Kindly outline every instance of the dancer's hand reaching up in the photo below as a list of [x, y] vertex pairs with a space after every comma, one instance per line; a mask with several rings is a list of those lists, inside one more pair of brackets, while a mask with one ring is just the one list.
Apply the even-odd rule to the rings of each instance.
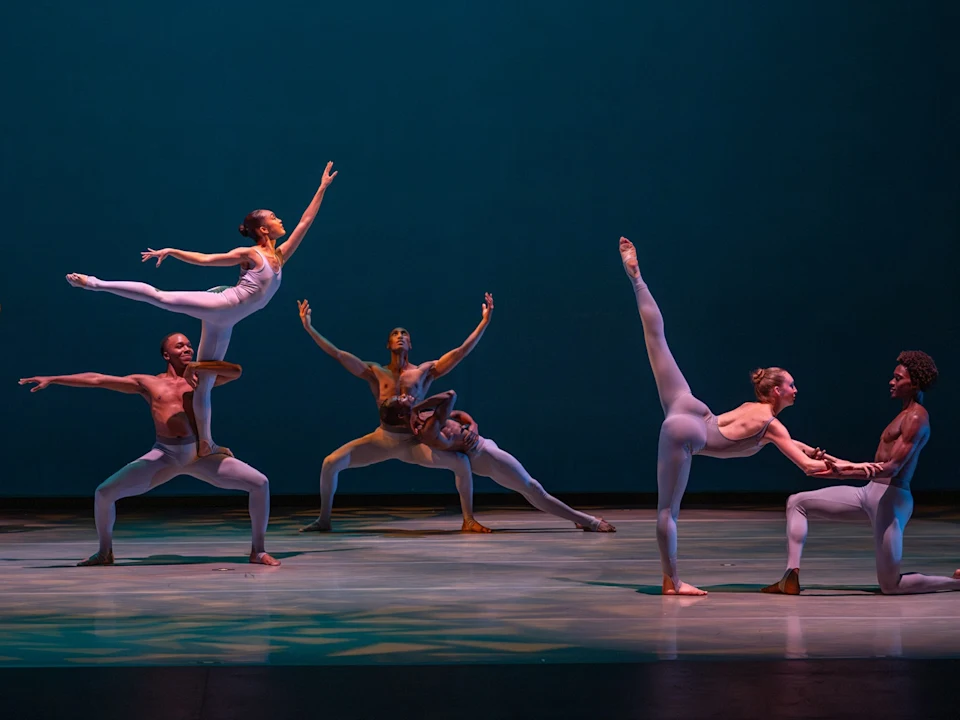
[[159, 250], [155, 250], [148, 248], [149, 251], [141, 252], [142, 262], [155, 258], [157, 259], [156, 267], [159, 267], [162, 262], [170, 253], [170, 249], [167, 248]]
[[491, 293], [485, 293], [485, 302], [482, 306], [482, 320], [489, 321], [491, 315], [494, 309], [494, 304], [493, 297]]
[[312, 329], [312, 313], [308, 302], [305, 298], [303, 301], [297, 301], [300, 319], [304, 328], [308, 331]]
[[338, 171], [330, 172], [333, 166], [333, 162], [331, 161], [327, 163], [322, 179], [321, 184], [321, 188], [325, 188], [329, 186], [338, 173]]

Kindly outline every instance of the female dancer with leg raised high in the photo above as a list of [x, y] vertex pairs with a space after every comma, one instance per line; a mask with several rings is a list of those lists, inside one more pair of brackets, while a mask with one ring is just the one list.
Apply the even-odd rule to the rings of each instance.
[[[283, 266], [296, 251], [315, 218], [326, 190], [336, 175], [330, 162], [326, 166], [320, 186], [297, 226], [286, 241], [278, 247], [275, 242], [286, 233], [282, 222], [272, 211], [260, 209], [248, 214], [239, 229], [241, 235], [255, 240], [255, 245], [236, 248], [226, 253], [207, 254], [168, 248], [141, 252], [143, 262], [156, 257], [158, 267], [167, 256], [192, 264], [212, 266], [241, 266], [241, 275], [236, 286], [222, 286], [206, 291], [162, 291], [145, 283], [122, 281], [104, 281], [93, 276], [71, 273], [65, 277], [72, 286], [97, 291], [103, 291], [202, 320], [201, 337], [198, 352], [198, 362], [224, 360], [234, 325], [266, 305], [280, 286]], [[232, 455], [229, 449], [217, 446], [211, 436], [210, 392], [216, 377], [212, 372], [200, 376], [193, 401], [198, 433], [197, 455], [201, 457], [217, 453]]]
[[[814, 448], [792, 439], [777, 415], [795, 402], [797, 390], [792, 376], [783, 369], [774, 367], [753, 371], [753, 382], [757, 401], [747, 403], [716, 417], [705, 404], [694, 397], [666, 342], [662, 314], [640, 273], [635, 246], [625, 238], [621, 238], [619, 248], [625, 270], [633, 285], [644, 334], [645, 343], [665, 417], [659, 436], [657, 475], [658, 492], [657, 537], [661, 558], [664, 594], [705, 595], [705, 591], [680, 581], [677, 566], [677, 522], [680, 504], [688, 479], [693, 454], [719, 458], [746, 457], [754, 454], [770, 442], [808, 475], [828, 471], [828, 465], [822, 458], [835, 459]], [[876, 463], [849, 463], [849, 476], [871, 477], [880, 469]]]

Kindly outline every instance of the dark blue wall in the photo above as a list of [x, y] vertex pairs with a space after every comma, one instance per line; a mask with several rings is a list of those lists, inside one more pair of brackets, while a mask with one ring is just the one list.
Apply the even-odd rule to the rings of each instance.
[[[660, 413], [629, 283], [621, 271], [616, 242], [621, 233], [637, 242], [645, 275], [664, 311], [672, 347], [695, 392], [718, 413], [752, 397], [747, 373], [756, 365], [783, 364], [798, 378], [799, 403], [782, 417], [795, 436], [857, 460], [870, 457], [884, 423], [896, 412], [885, 389], [899, 349], [923, 348], [937, 359], [943, 379], [928, 398], [934, 434], [920, 466], [916, 487], [958, 487], [951, 444], [958, 431], [957, 241], [960, 234], [958, 5], [951, 2], [696, 2], [324, 3], [296, 9], [198, 0], [188, 4], [32, 2], [11, 10], [1, 51], [5, 74], [2, 171], [5, 241], [0, 284], [2, 495], [89, 495], [102, 478], [149, 448], [153, 430], [142, 400], [102, 391], [53, 388], [33, 395], [15, 384], [19, 376], [96, 370], [117, 373], [162, 371], [157, 340], [173, 330], [199, 340], [198, 322], [114, 297], [69, 289], [62, 276], [70, 271], [151, 282], [164, 289], [201, 289], [236, 280], [236, 269], [140, 265], [138, 252], [148, 246], [220, 251], [244, 241], [234, 229], [248, 210], [266, 205], [294, 225], [331, 158], [341, 171], [304, 246], [285, 271], [283, 287], [269, 306], [237, 327], [228, 357], [246, 367], [243, 380], [215, 392], [214, 436], [270, 476], [274, 493], [313, 493], [323, 454], [376, 426], [376, 408], [367, 388], [317, 349], [299, 326], [294, 299], [310, 298], [316, 326], [341, 347], [383, 362], [385, 333], [399, 323], [413, 331], [416, 360], [432, 359], [460, 342], [477, 323], [484, 290], [496, 294], [496, 317], [477, 351], [435, 389], [453, 386], [482, 428], [554, 491], [652, 491]], [[751, 461], [697, 461], [690, 490], [789, 490], [813, 485], [770, 448]], [[391, 464], [343, 475], [340, 492], [452, 491], [452, 475]], [[208, 492], [200, 483], [181, 478], [160, 492]]]

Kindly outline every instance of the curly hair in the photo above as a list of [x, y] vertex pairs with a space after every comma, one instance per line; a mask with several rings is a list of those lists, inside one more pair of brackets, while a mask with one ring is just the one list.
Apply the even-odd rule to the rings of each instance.
[[921, 391], [925, 390], [933, 384], [938, 377], [938, 370], [932, 358], [927, 354], [921, 351], [902, 351], [897, 358], [897, 362], [902, 365], [908, 370], [911, 380]]

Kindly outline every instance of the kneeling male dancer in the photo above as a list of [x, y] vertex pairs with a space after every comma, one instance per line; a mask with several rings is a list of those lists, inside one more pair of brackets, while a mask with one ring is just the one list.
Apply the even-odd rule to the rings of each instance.
[[[866, 518], [873, 526], [877, 574], [881, 592], [885, 594], [916, 594], [960, 589], [960, 569], [952, 577], [923, 575], [918, 573], [901, 574], [903, 532], [913, 512], [913, 500], [910, 485], [921, 451], [928, 441], [930, 433], [929, 414], [923, 406], [923, 393], [937, 379], [938, 371], [932, 357], [920, 351], [905, 351], [900, 354], [889, 386], [890, 396], [902, 402], [902, 409], [882, 433], [874, 460], [882, 469], [864, 486], [833, 486], [793, 495], [787, 501], [788, 560], [786, 572], [781, 580], [761, 590], [767, 593], [800, 594], [799, 565], [808, 527], [807, 518], [813, 517], [844, 521], [861, 521]], [[820, 477], [844, 478], [855, 476], [852, 467], [824, 454], [823, 459], [831, 470], [814, 474]]]
[[129, 375], [121, 377], [92, 373], [52, 376], [38, 376], [20, 379], [19, 384], [35, 383], [34, 392], [55, 384], [77, 387], [97, 387], [129, 394], [139, 394], [149, 404], [156, 431], [156, 442], [151, 450], [114, 474], [98, 487], [95, 494], [95, 518], [99, 541], [99, 551], [77, 565], [82, 566], [112, 565], [114, 561], [112, 538], [116, 514], [115, 504], [118, 499], [143, 494], [181, 474], [189, 475], [220, 488], [242, 490], [249, 493], [249, 510], [252, 528], [252, 546], [249, 558], [250, 563], [277, 566], [281, 563], [265, 552], [265, 534], [269, 517], [269, 487], [267, 478], [257, 470], [235, 458], [220, 453], [197, 458], [197, 439], [192, 400], [199, 373], [216, 373], [216, 386], [238, 379], [242, 371], [241, 366], [221, 361], [193, 362], [193, 347], [183, 334], [173, 333], [161, 340], [160, 352], [168, 367], [161, 375]]
[[573, 509], [546, 492], [540, 483], [532, 477], [515, 457], [498, 447], [494, 441], [480, 436], [475, 420], [464, 411], [454, 409], [457, 394], [451, 390], [427, 399], [411, 408], [410, 422], [414, 435], [424, 444], [437, 450], [461, 452], [467, 455], [474, 473], [494, 480], [497, 484], [520, 493], [537, 509], [574, 523], [584, 531], [615, 532], [616, 528], [601, 518], [594, 517]]
[[372, 432], [342, 446], [324, 458], [320, 475], [321, 513], [315, 521], [301, 528], [301, 532], [330, 531], [333, 498], [337, 488], [339, 473], [346, 469], [374, 465], [391, 459], [426, 467], [446, 468], [454, 471], [463, 517], [462, 532], [491, 532], [473, 518], [472, 473], [467, 457], [461, 453], [438, 451], [416, 441], [409, 427], [409, 407], [424, 396], [434, 380], [451, 372], [476, 346], [489, 324], [494, 309], [493, 296], [487, 292], [483, 306], [481, 321], [461, 346], [446, 353], [437, 360], [414, 364], [408, 360], [412, 345], [409, 332], [403, 328], [396, 328], [388, 335], [387, 348], [391, 354], [391, 362], [385, 366], [362, 360], [350, 353], [340, 350], [312, 327], [312, 312], [307, 300], [298, 301], [300, 318], [305, 330], [322, 350], [335, 359], [351, 374], [366, 381], [380, 408], [380, 426]]

